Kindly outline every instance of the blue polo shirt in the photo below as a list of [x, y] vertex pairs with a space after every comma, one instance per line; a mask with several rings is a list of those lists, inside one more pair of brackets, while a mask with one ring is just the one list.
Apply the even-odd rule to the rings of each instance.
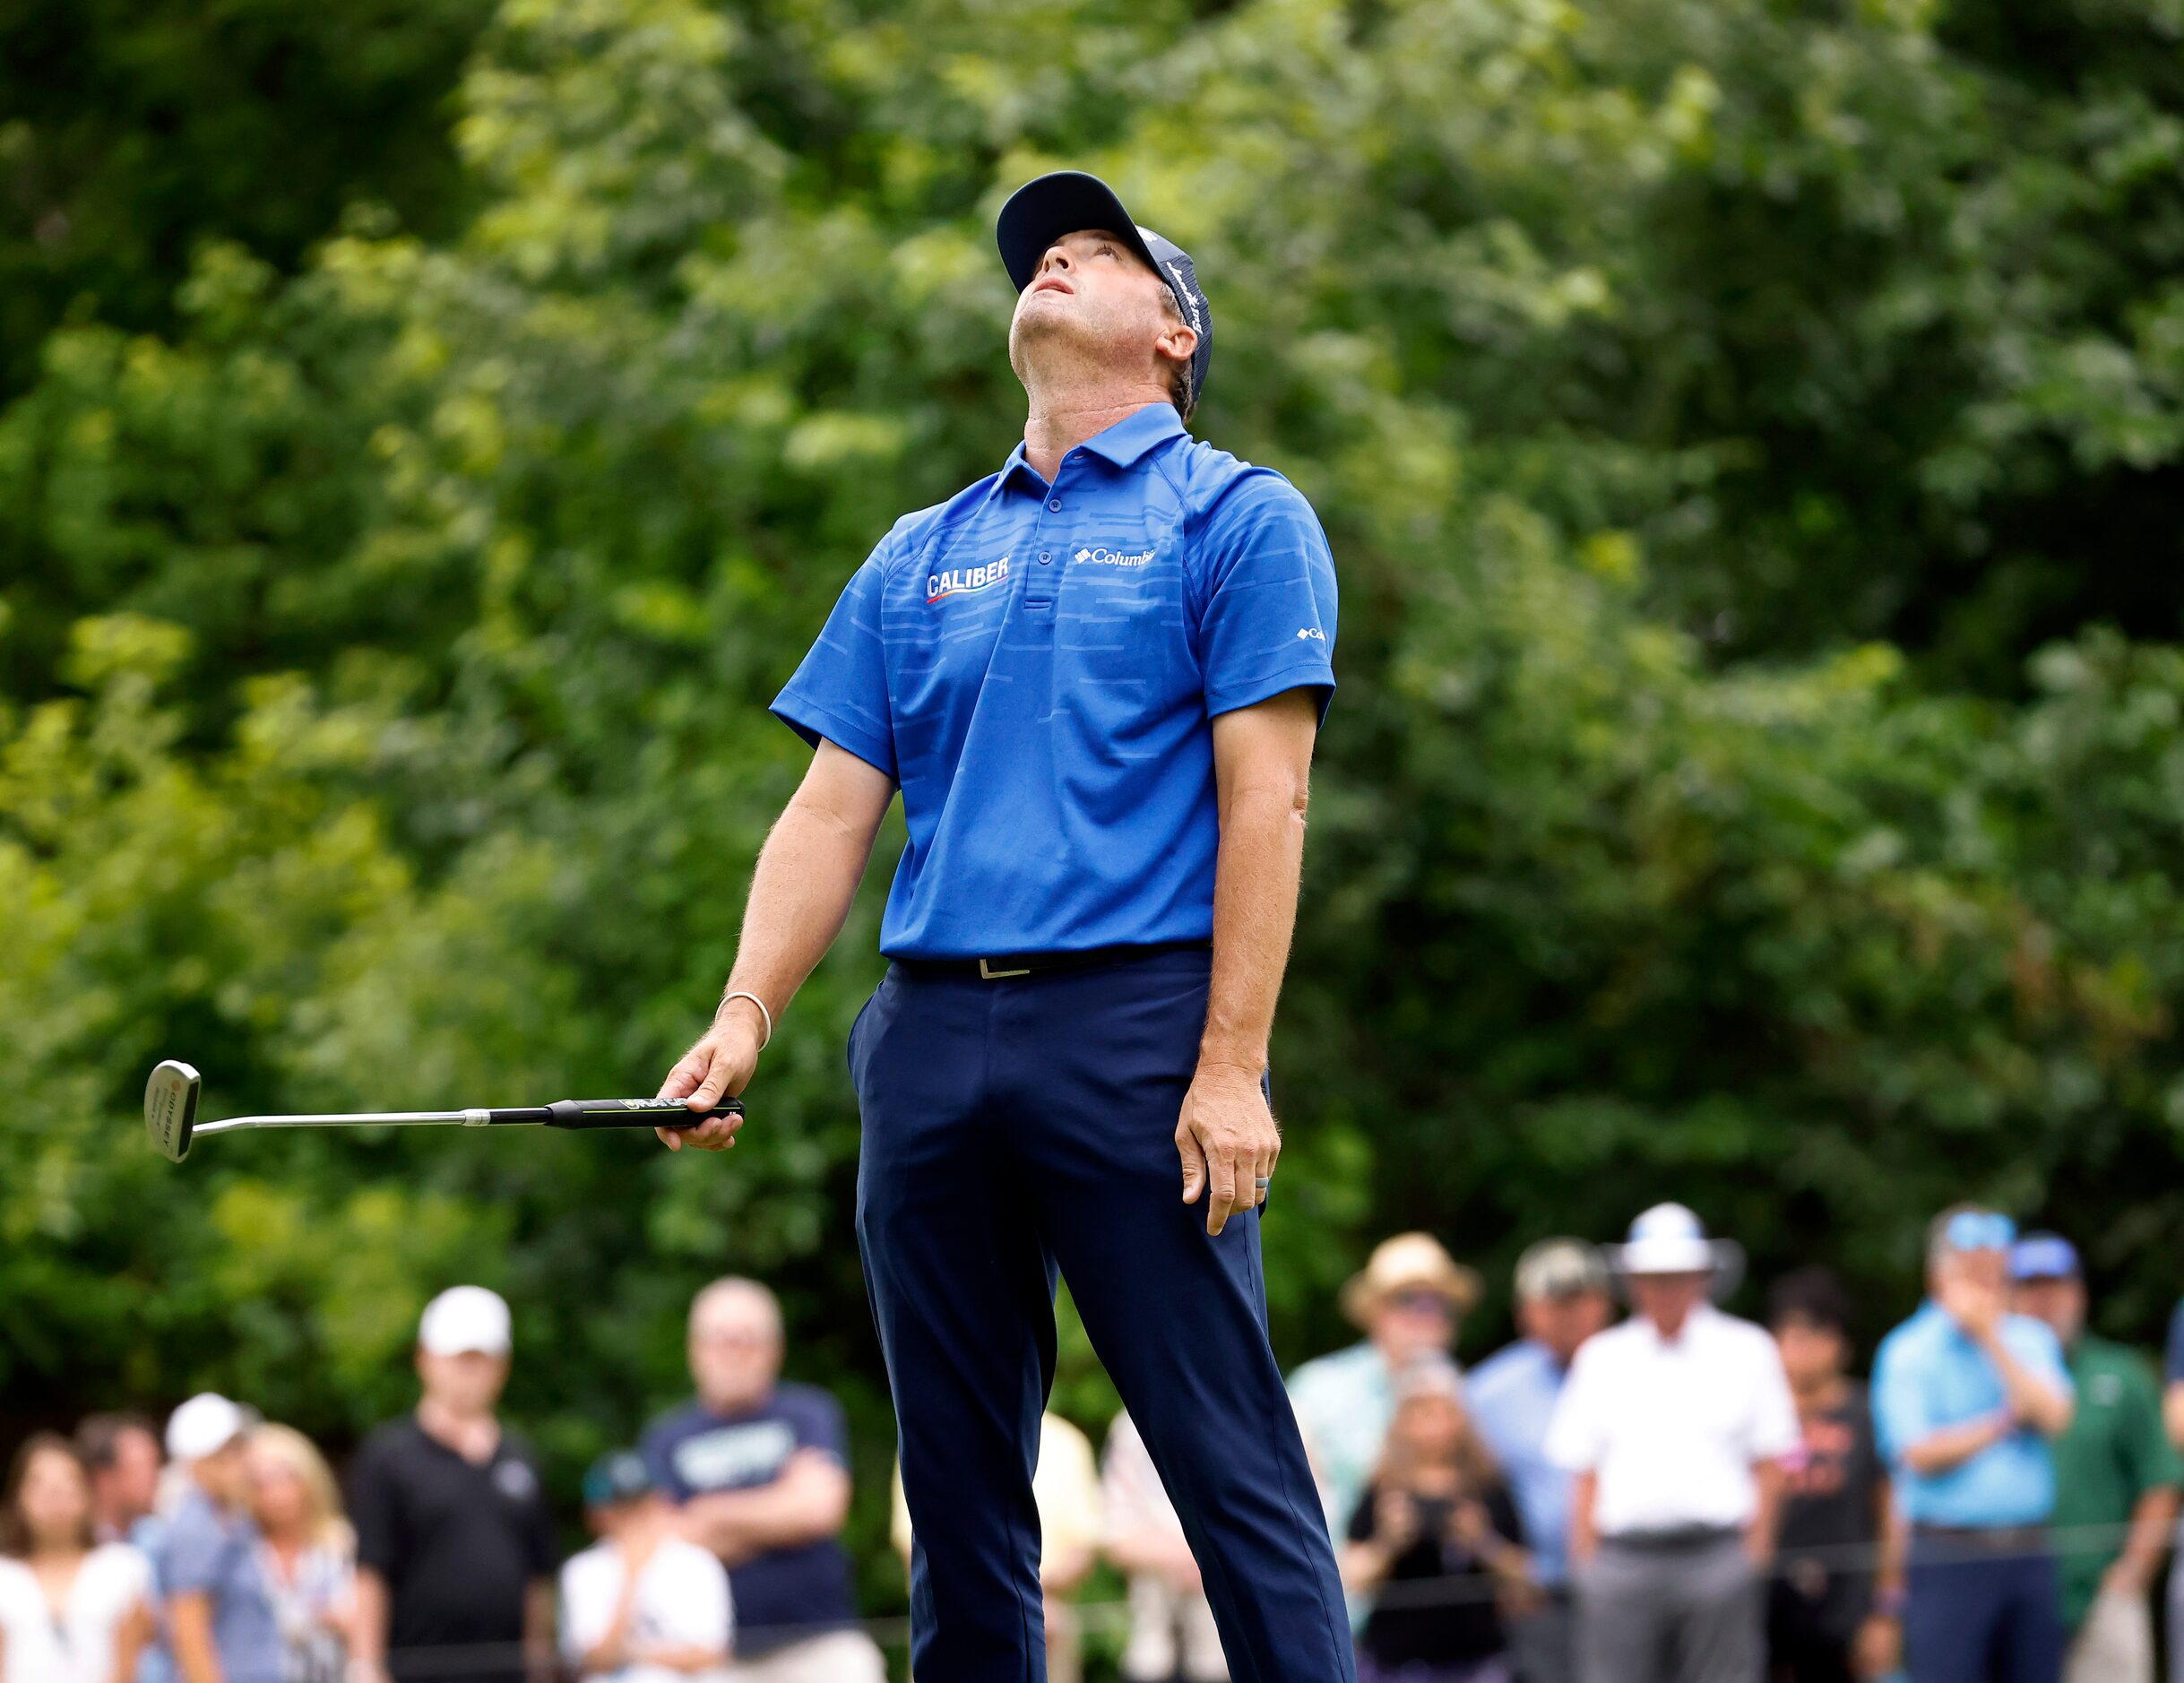
[[944, 503], [900, 520], [850, 581], [811, 651], [773, 708], [807, 741], [830, 740], [895, 779], [902, 790], [909, 839], [886, 904], [880, 946], [892, 958], [967, 958], [1210, 938], [1218, 831], [1211, 719], [1298, 686], [1332, 694], [1337, 593], [1329, 547], [1308, 503], [1283, 478], [1191, 438], [1169, 404], [1143, 408], [1067, 453], [1049, 486], [1015, 449], [1002, 470]]
[[[1905, 1449], [1938, 1429], [1998, 1412], [2007, 1406], [2007, 1392], [1992, 1361], [1938, 1305], [1929, 1300], [1884, 1340], [1876, 1356], [1870, 1392], [1876, 1435], [1883, 1454], [1895, 1472], [1897, 1499], [1912, 1522], [1966, 1528], [1998, 1528], [2039, 1523], [2048, 1519], [2056, 1496], [2053, 1459], [2047, 1441], [2033, 1430], [2021, 1429], [1939, 1476], [1917, 1476], [1901, 1464]], [[2059, 1340], [2049, 1326], [2026, 1316], [2006, 1315], [1999, 1328], [2002, 1342], [2016, 1359], [2068, 1393], [2075, 1392]]]

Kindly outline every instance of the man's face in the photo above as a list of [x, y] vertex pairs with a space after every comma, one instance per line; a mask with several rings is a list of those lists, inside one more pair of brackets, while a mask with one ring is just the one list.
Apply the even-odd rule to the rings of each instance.
[[1421, 1354], [1453, 1349], [1459, 1324], [1454, 1304], [1435, 1290], [1414, 1287], [1389, 1292], [1377, 1300], [1367, 1316], [1368, 1338], [1381, 1350], [1392, 1368], [1400, 1368]]
[[456, 1415], [476, 1415], [493, 1410], [509, 1377], [509, 1359], [479, 1351], [436, 1355], [419, 1348], [416, 1364], [426, 1397]]
[[1652, 1321], [1663, 1336], [1673, 1337], [1679, 1332], [1691, 1311], [1705, 1300], [1711, 1276], [1705, 1273], [1632, 1274], [1627, 1284], [1632, 1305], [1640, 1315]]
[[2086, 1309], [2086, 1295], [2082, 1282], [2075, 1278], [2048, 1278], [2016, 1282], [2012, 1292], [2012, 1306], [2016, 1312], [2046, 1322], [2066, 1345], [2075, 1343], [2083, 1328]]
[[1168, 333], [1187, 333], [1170, 308], [1172, 294], [1153, 269], [1110, 231], [1089, 230], [1066, 235], [1049, 247], [1032, 280], [1019, 297], [1010, 332], [1010, 360], [1021, 377], [1050, 356], [1095, 361], [1131, 374], [1153, 363], [1156, 344]]
[[198, 1485], [216, 1501], [229, 1507], [243, 1508], [250, 1494], [245, 1439], [239, 1437], [221, 1449], [194, 1463], [193, 1472]]
[[1776, 1321], [1773, 1328], [1786, 1374], [1794, 1388], [1806, 1389], [1823, 1384], [1843, 1373], [1847, 1360], [1846, 1341], [1839, 1330], [1800, 1314], [1786, 1314]]
[[138, 1428], [123, 1430], [114, 1440], [114, 1460], [93, 1474], [93, 1486], [101, 1511], [125, 1524], [153, 1512], [162, 1460], [160, 1446], [151, 1434]]
[[768, 1305], [754, 1295], [736, 1292], [705, 1301], [693, 1320], [688, 1341], [688, 1359], [696, 1391], [707, 1406], [720, 1412], [731, 1412], [760, 1403], [772, 1393], [781, 1369], [784, 1349], [781, 1330]]
[[1611, 1308], [1604, 1291], [1589, 1290], [1520, 1300], [1517, 1310], [1518, 1324], [1524, 1335], [1546, 1346], [1559, 1363], [1567, 1366], [1585, 1341], [1608, 1325]]
[[1938, 1271], [1945, 1278], [1953, 1277], [1990, 1292], [2006, 1293], [2008, 1288], [2007, 1251], [1998, 1247], [1981, 1247], [1973, 1249], [1950, 1250], [1943, 1254]]

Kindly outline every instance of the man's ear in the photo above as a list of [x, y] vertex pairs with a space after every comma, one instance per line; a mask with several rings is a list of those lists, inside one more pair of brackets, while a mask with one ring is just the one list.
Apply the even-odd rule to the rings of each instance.
[[1155, 341], [1157, 350], [1165, 357], [1186, 365], [1190, 363], [1198, 341], [1197, 332], [1187, 324], [1175, 323], [1168, 325]]

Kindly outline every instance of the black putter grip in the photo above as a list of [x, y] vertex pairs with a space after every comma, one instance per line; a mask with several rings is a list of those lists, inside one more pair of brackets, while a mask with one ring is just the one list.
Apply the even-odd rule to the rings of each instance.
[[725, 1098], [707, 1111], [691, 1111], [682, 1100], [658, 1098], [558, 1101], [545, 1108], [547, 1126], [568, 1130], [618, 1127], [693, 1126], [711, 1118], [743, 1115], [743, 1106], [738, 1099]]

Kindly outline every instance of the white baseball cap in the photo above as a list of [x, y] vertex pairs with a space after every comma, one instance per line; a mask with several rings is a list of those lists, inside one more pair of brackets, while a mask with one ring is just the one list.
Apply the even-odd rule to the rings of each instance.
[[506, 1357], [512, 1351], [511, 1315], [506, 1302], [496, 1293], [481, 1286], [460, 1285], [443, 1291], [427, 1306], [419, 1323], [419, 1345], [428, 1353], [440, 1357], [476, 1352]]
[[194, 1462], [215, 1454], [230, 1445], [257, 1423], [257, 1413], [218, 1394], [208, 1392], [193, 1396], [172, 1411], [166, 1427], [165, 1441], [168, 1456], [176, 1462]]

